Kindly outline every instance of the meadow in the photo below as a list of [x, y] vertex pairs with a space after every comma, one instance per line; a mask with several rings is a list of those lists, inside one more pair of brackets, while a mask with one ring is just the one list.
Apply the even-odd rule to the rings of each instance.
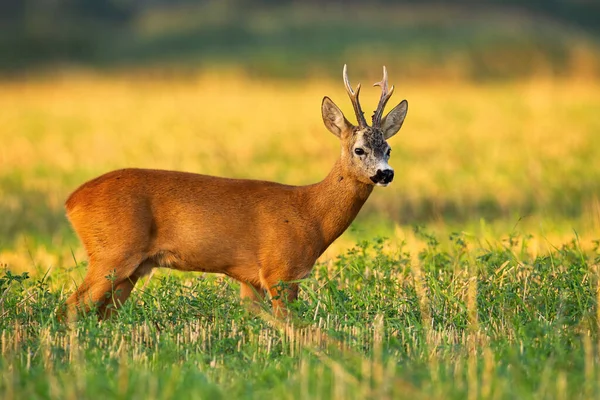
[[[377, 188], [353, 226], [324, 254], [311, 277], [304, 281], [292, 321], [275, 321], [267, 311], [253, 315], [238, 303], [238, 284], [220, 276], [159, 271], [140, 284], [117, 318], [101, 324], [91, 315], [67, 328], [56, 321], [55, 311], [85, 274], [86, 256], [64, 217], [63, 201], [77, 185], [107, 170], [128, 166], [162, 168], [306, 184], [323, 178], [339, 152], [336, 138], [323, 128], [319, 108], [322, 95], [330, 95], [348, 115], [353, 115], [340, 79], [258, 80], [235, 71], [209, 71], [179, 78], [138, 74], [72, 74], [4, 83], [0, 92], [0, 263], [1, 397], [5, 399], [40, 398], [260, 398], [277, 396], [287, 398], [590, 398], [600, 395], [599, 299], [600, 156], [600, 84], [591, 80], [538, 78], [514, 83], [418, 82], [403, 79], [400, 67], [390, 67], [390, 76], [397, 88], [395, 102], [409, 98], [409, 115], [401, 132], [391, 140], [396, 178], [389, 188]], [[379, 92], [367, 88], [362, 92], [365, 108], [374, 106]], [[379, 79], [375, 70], [372, 75], [353, 78], [365, 83]]]

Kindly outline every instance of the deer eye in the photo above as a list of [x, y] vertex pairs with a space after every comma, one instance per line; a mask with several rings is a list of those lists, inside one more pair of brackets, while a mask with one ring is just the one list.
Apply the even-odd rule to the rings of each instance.
[[388, 149], [386, 154], [388, 158], [389, 156], [390, 158], [391, 153], [391, 149], [392, 148]]
[[354, 151], [356, 155], [364, 155], [365, 153], [365, 151], [361, 148], [356, 148]]

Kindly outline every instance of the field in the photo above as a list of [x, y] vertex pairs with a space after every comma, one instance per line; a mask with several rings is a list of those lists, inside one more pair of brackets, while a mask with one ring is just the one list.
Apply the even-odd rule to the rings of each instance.
[[[396, 178], [389, 188], [377, 188], [351, 228], [325, 253], [309, 279], [305, 280], [291, 322], [273, 320], [267, 311], [253, 316], [238, 303], [238, 285], [225, 277], [160, 271], [139, 284], [117, 319], [99, 324], [91, 315], [67, 328], [58, 323], [54, 312], [85, 274], [86, 256], [64, 217], [63, 199], [82, 182], [108, 170], [130, 166], [160, 168], [306, 184], [323, 178], [339, 153], [337, 139], [322, 126], [319, 105], [324, 94], [332, 97], [348, 116], [353, 115], [340, 79], [321, 78], [264, 80], [232, 70], [206, 70], [202, 73], [172, 77], [140, 73], [69, 73], [0, 84], [0, 397], [4, 399], [45, 398], [308, 398], [591, 398], [600, 396], [599, 278], [600, 200], [600, 83], [589, 79], [537, 77], [516, 82], [416, 81], [404, 77], [400, 65], [388, 69], [397, 92], [392, 101], [409, 100], [409, 113], [402, 131], [390, 141]], [[366, 75], [352, 75], [351, 80], [363, 82], [363, 104], [369, 114], [379, 94], [367, 84], [379, 80], [379, 68]]]

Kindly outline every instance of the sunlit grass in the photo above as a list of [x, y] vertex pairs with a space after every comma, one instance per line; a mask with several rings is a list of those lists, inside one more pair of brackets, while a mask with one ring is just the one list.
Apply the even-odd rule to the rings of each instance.
[[[70, 74], [15, 83], [3, 82], [0, 92], [0, 240], [1, 261], [19, 269], [31, 269], [31, 264], [58, 265], [71, 258], [71, 248], [80, 260], [84, 256], [63, 215], [63, 201], [80, 183], [108, 170], [125, 167], [165, 168], [225, 176], [272, 180], [292, 184], [307, 184], [323, 178], [339, 153], [337, 139], [323, 128], [319, 108], [322, 96], [328, 95], [352, 118], [352, 111], [340, 80], [274, 81], [253, 80], [235, 72], [209, 72], [183, 78], [158, 78], [148, 74], [108, 76]], [[377, 234], [391, 237], [393, 243], [411, 239], [412, 224], [426, 224], [443, 236], [457, 229], [474, 236], [495, 240], [516, 229], [534, 234], [542, 249], [563, 243], [576, 231], [586, 246], [600, 234], [600, 163], [600, 119], [596, 116], [600, 105], [600, 86], [596, 81], [542, 79], [516, 83], [493, 84], [412, 82], [402, 78], [402, 66], [390, 66], [390, 78], [397, 88], [394, 100], [409, 99], [409, 115], [401, 132], [390, 141], [393, 148], [391, 163], [396, 170], [396, 179], [389, 188], [375, 190], [352, 229], [325, 256], [330, 258], [358, 238], [367, 238]], [[350, 68], [352, 81], [364, 84], [363, 104], [368, 114], [378, 99], [378, 91], [367, 86], [380, 78], [376, 69], [368, 76], [355, 76]]]

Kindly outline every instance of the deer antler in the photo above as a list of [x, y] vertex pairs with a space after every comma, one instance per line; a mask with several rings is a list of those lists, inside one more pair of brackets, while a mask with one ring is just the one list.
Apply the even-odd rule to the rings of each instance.
[[355, 91], [351, 88], [348, 77], [347, 72], [347, 68], [346, 63], [343, 68], [343, 77], [346, 90], [349, 96], [353, 106], [359, 126], [360, 128], [364, 128], [368, 126], [364, 116], [364, 114], [361, 108], [358, 97], [360, 92], [361, 85], [359, 83]]
[[392, 85], [388, 92], [388, 81], [387, 70], [385, 66], [383, 66], [383, 77], [381, 81], [374, 84], [373, 86], [380, 86], [382, 90], [381, 97], [377, 108], [372, 117], [372, 123], [374, 127], [379, 127], [381, 123], [381, 119], [387, 102], [392, 95], [394, 90], [394, 86]]

